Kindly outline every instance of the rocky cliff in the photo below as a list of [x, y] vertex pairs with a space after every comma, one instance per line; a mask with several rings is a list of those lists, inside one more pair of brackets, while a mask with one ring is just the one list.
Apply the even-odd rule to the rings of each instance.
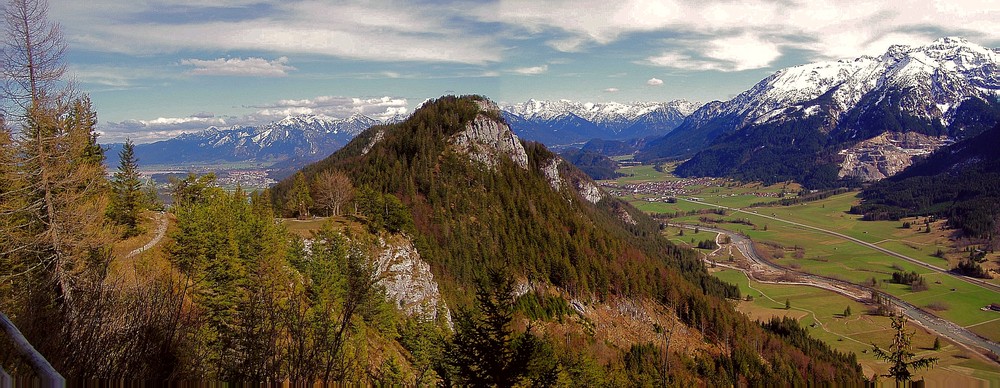
[[451, 326], [450, 311], [441, 296], [436, 282], [428, 264], [423, 260], [409, 237], [393, 236], [388, 241], [384, 238], [379, 239], [379, 253], [374, 263], [375, 269], [375, 277], [380, 285], [385, 287], [387, 296], [401, 310], [410, 315], [421, 315], [428, 318], [436, 319], [441, 318]]

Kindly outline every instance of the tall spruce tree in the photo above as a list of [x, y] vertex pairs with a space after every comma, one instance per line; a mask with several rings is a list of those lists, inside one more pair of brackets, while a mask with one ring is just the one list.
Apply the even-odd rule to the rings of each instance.
[[120, 163], [117, 171], [114, 175], [111, 184], [113, 194], [109, 214], [112, 220], [126, 228], [123, 232], [125, 238], [141, 234], [140, 221], [140, 216], [143, 209], [145, 200], [138, 168], [138, 161], [134, 152], [134, 145], [131, 139], [127, 139], [120, 153]]
[[310, 193], [309, 186], [303, 173], [300, 170], [295, 176], [294, 184], [286, 208], [294, 216], [301, 219], [309, 218], [309, 209], [313, 203]]

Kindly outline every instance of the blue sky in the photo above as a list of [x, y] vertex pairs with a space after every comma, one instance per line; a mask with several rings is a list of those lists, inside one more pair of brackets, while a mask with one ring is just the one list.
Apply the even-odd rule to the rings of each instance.
[[1000, 5], [995, 1], [964, 2], [958, 1], [889, 2], [855, 1], [733, 1], [543, 0], [453, 1], [110, 0], [50, 1], [50, 18], [61, 24], [69, 47], [66, 60], [77, 88], [90, 94], [99, 115], [102, 142], [122, 141], [127, 135], [138, 142], [153, 141], [218, 125], [255, 124], [306, 112], [341, 117], [356, 113], [379, 117], [408, 112], [425, 99], [447, 94], [483, 94], [500, 102], [521, 102], [530, 98], [609, 102], [728, 99], [780, 68], [815, 61], [881, 54], [892, 44], [923, 45], [943, 36], [961, 36], [986, 47], [1000, 47]]

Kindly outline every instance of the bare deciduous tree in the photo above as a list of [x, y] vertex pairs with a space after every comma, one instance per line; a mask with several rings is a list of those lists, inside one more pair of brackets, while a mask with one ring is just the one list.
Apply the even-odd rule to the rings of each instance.
[[326, 170], [315, 177], [313, 184], [313, 194], [316, 206], [327, 210], [327, 216], [336, 216], [340, 215], [340, 209], [352, 199], [354, 194], [354, 188], [350, 179], [344, 172], [337, 170]]

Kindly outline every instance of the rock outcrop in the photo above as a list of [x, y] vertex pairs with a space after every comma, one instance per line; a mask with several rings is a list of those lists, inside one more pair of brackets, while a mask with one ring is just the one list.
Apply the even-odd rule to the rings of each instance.
[[420, 315], [433, 319], [442, 318], [451, 326], [451, 320], [450, 311], [441, 296], [436, 282], [428, 264], [423, 260], [410, 239], [403, 237], [392, 237], [396, 241], [388, 242], [384, 239], [380, 239], [379, 244], [380, 251], [374, 264], [376, 272], [375, 277], [380, 285], [385, 287], [388, 299], [395, 302], [399, 309], [410, 315]]
[[587, 180], [580, 180], [577, 184], [578, 191], [584, 199], [594, 204], [596, 204], [602, 200], [605, 196], [604, 192], [591, 181]]
[[554, 157], [541, 167], [541, 171], [552, 188], [557, 191], [560, 191], [562, 184], [562, 178], [559, 172], [559, 166], [562, 160], [560, 157]]
[[499, 120], [499, 110], [496, 105], [488, 101], [477, 101], [481, 112], [475, 119], [467, 124], [465, 129], [452, 137], [451, 142], [455, 147], [456, 151], [470, 155], [471, 159], [483, 164], [492, 170], [499, 162], [501, 157], [507, 157], [515, 164], [524, 169], [528, 169], [528, 157], [518, 138], [505, 123]]

